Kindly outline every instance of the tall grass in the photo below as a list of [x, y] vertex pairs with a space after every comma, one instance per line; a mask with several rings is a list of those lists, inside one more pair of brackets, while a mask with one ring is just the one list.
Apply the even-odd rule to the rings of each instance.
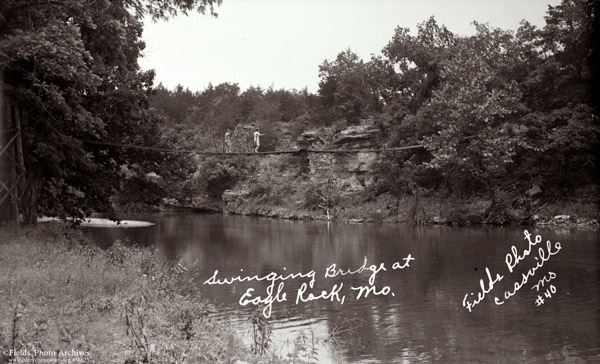
[[191, 295], [195, 283], [183, 265], [163, 262], [153, 249], [125, 246], [118, 242], [108, 250], [101, 250], [85, 239], [80, 232], [56, 225], [49, 225], [26, 229], [13, 225], [0, 226], [0, 363], [5, 363], [17, 356], [28, 359], [54, 357], [61, 350], [74, 350], [86, 354], [77, 358], [94, 363], [230, 363], [238, 361], [256, 362], [258, 357], [245, 348], [235, 334], [229, 321], [210, 317], [213, 309], [195, 295]]

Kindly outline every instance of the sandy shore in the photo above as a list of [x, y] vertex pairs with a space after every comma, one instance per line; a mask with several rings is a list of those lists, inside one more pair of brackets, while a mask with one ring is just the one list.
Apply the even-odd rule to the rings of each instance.
[[[117, 228], [140, 227], [146, 227], [151, 226], [156, 224], [149, 222], [145, 221], [131, 220], [112, 221], [108, 219], [100, 218], [87, 218], [81, 222], [80, 226], [99, 227], [113, 227]], [[38, 223], [55, 222], [62, 222], [59, 219], [51, 217], [41, 217], [37, 219]]]

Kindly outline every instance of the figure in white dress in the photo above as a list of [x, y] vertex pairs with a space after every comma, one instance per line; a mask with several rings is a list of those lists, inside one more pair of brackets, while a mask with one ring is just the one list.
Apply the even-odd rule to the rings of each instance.
[[232, 151], [231, 136], [232, 138], [231, 131], [228, 129], [225, 134], [224, 138], [225, 150], [226, 153], [231, 153]]
[[257, 153], [260, 146], [260, 136], [261, 136], [265, 135], [260, 133], [258, 127], [253, 134], [254, 138], [254, 152]]

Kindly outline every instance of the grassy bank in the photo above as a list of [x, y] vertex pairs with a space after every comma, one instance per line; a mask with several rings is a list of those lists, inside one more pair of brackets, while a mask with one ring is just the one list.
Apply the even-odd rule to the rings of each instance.
[[65, 359], [64, 355], [94, 363], [214, 363], [255, 362], [259, 360], [238, 340], [228, 320], [212, 318], [213, 308], [199, 299], [195, 290], [198, 285], [182, 265], [167, 264], [161, 261], [154, 250], [128, 247], [118, 243], [106, 251], [101, 250], [87, 241], [80, 232], [51, 224], [29, 229], [19, 228], [13, 225], [0, 227], [0, 355], [0, 363], [6, 363], [18, 353], [17, 357], [30, 359], [53, 358]]

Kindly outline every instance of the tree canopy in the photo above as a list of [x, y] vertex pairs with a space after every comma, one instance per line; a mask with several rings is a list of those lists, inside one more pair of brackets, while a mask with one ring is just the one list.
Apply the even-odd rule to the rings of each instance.
[[39, 212], [64, 217], [81, 217], [93, 211], [110, 213], [114, 210], [110, 198], [123, 191], [138, 192], [157, 201], [165, 194], [160, 185], [189, 179], [199, 167], [191, 158], [144, 150], [109, 147], [95, 142], [107, 141], [127, 145], [223, 151], [223, 134], [230, 129], [236, 146], [246, 151], [250, 146], [249, 129], [274, 130], [261, 139], [262, 150], [274, 149], [277, 144], [291, 145], [304, 129], [374, 122], [381, 131], [380, 139], [390, 147], [419, 144], [425, 147], [379, 157], [377, 189], [397, 195], [411, 191], [416, 197], [422, 189], [489, 196], [494, 206], [507, 193], [521, 194], [535, 184], [555, 194], [597, 181], [598, 99], [597, 65], [598, 53], [598, 1], [564, 0], [559, 6], [549, 6], [544, 27], [539, 28], [523, 20], [518, 31], [508, 31], [475, 22], [473, 36], [456, 35], [432, 17], [417, 26], [416, 33], [399, 26], [381, 54], [365, 61], [350, 49], [343, 50], [332, 60], [324, 60], [319, 67], [320, 86], [316, 96], [306, 91], [253, 87], [243, 90], [234, 82], [207, 86], [204, 90], [193, 92], [181, 85], [173, 90], [153, 86], [154, 71], [142, 71], [137, 63], [145, 47], [141, 38], [144, 18], [163, 19], [193, 11], [214, 14], [221, 0], [6, 0], [0, 3], [0, 72], [10, 118], [22, 118], [26, 176], [21, 204], [26, 222], [33, 223]]
[[[20, 116], [23, 124], [23, 141], [25, 165], [27, 171], [21, 208], [26, 223], [34, 223], [39, 205], [41, 212], [63, 217], [81, 217], [92, 211], [111, 212], [109, 197], [118, 189], [121, 166], [139, 161], [140, 154], [129, 150], [105, 148], [86, 142], [104, 140], [126, 144], [147, 145], [154, 140], [157, 132], [156, 119], [148, 110], [148, 100], [155, 73], [141, 71], [138, 61], [145, 46], [141, 38], [144, 17], [148, 15], [156, 19], [169, 17], [181, 12], [196, 11], [213, 13], [220, 0], [138, 0], [128, 1], [106, 0], [57, 0], [49, 1], [7, 0], [0, 3], [0, 69], [4, 92], [8, 102]], [[162, 163], [158, 154], [156, 163]]]

